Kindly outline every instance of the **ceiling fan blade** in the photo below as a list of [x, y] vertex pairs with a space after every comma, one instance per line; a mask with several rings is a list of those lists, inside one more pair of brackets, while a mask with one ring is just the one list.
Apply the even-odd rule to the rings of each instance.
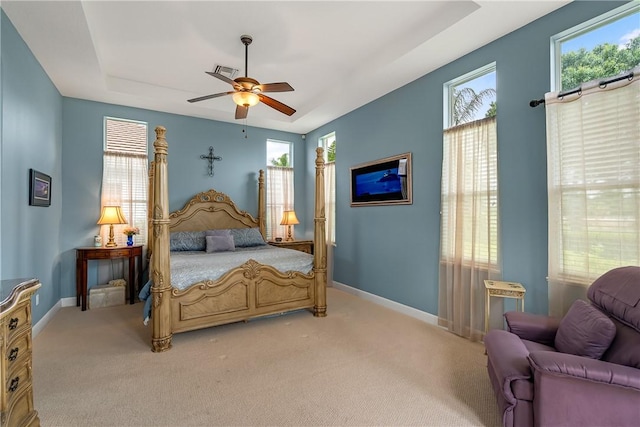
[[293, 115], [296, 111], [296, 110], [274, 99], [262, 94], [258, 94], [258, 96], [263, 103], [275, 109], [280, 112], [289, 116]]
[[262, 92], [279, 92], [294, 91], [294, 88], [289, 85], [288, 83], [284, 82], [278, 82], [276, 83], [270, 83], [257, 85], [257, 88]]
[[205, 71], [205, 73], [217, 78], [231, 85], [236, 89], [240, 89], [242, 88], [238, 83], [231, 79], [221, 74], [207, 71]]
[[235, 119], [242, 119], [246, 118], [248, 113], [249, 107], [241, 106], [237, 105], [239, 106], [236, 106]]
[[197, 102], [214, 98], [218, 97], [235, 93], [236, 92], [230, 91], [232, 92], [226, 92], [208, 95], [190, 99], [186, 101], [192, 103]]

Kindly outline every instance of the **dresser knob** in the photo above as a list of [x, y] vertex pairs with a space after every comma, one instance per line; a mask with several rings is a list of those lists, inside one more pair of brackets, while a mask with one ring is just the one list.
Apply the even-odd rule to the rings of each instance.
[[18, 357], [19, 349], [18, 347], [14, 348], [10, 351], [8, 358], [9, 361], [14, 361]]
[[8, 326], [9, 330], [13, 330], [17, 328], [19, 320], [18, 318], [11, 318]]
[[13, 392], [17, 390], [19, 383], [19, 376], [11, 380], [10, 386], [9, 386], [8, 390], [9, 392]]

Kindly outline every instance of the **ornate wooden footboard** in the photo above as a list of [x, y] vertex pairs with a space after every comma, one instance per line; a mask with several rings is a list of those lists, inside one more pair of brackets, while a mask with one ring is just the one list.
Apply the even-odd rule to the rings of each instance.
[[324, 199], [324, 165], [322, 149], [317, 149], [316, 166], [316, 185], [314, 227], [314, 255], [313, 270], [308, 274], [290, 271], [282, 272], [272, 267], [250, 260], [214, 281], [208, 280], [193, 284], [188, 289], [182, 290], [171, 287], [170, 256], [170, 231], [201, 231], [215, 229], [258, 227], [264, 238], [266, 205], [263, 170], [259, 174], [258, 219], [238, 208], [230, 198], [223, 193], [212, 190], [195, 195], [181, 210], [168, 214], [167, 142], [165, 138], [165, 128], [158, 126], [156, 130], [155, 154], [150, 173], [149, 206], [149, 250], [151, 254], [150, 275], [152, 280], [151, 297], [152, 350], [157, 353], [171, 348], [171, 334], [250, 319], [257, 317], [307, 308], [312, 309], [315, 316], [326, 317], [326, 284], [327, 280]]

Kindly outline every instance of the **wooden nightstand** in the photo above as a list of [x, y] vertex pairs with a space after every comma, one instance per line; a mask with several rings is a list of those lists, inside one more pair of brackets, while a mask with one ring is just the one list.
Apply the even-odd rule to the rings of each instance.
[[303, 252], [310, 254], [314, 254], [314, 242], [311, 240], [304, 240], [284, 241], [284, 240], [280, 242], [270, 241], [269, 244], [278, 247], [297, 250]]
[[88, 294], [87, 285], [88, 260], [116, 259], [121, 258], [128, 258], [129, 266], [129, 279], [128, 283], [130, 304], [134, 304], [135, 300], [135, 279], [136, 279], [134, 262], [137, 256], [138, 266], [138, 286], [143, 286], [142, 253], [143, 245], [135, 245], [133, 246], [101, 247], [86, 247], [76, 248], [76, 306], [82, 305], [81, 311], [85, 311], [87, 307], [87, 298]]

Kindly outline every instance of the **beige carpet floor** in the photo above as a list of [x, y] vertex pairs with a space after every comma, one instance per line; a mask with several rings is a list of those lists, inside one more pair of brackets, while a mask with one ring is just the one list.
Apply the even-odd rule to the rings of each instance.
[[75, 307], [61, 309], [34, 340], [34, 400], [43, 426], [331, 426], [440, 426], [501, 425], [501, 419], [486, 371], [486, 358], [482, 344], [470, 342], [441, 329], [336, 289], [328, 288], [328, 318], [316, 318], [306, 311], [174, 335], [172, 350], [159, 354], [150, 352], [150, 329], [142, 324], [142, 304], [136, 304], [82, 311]]

